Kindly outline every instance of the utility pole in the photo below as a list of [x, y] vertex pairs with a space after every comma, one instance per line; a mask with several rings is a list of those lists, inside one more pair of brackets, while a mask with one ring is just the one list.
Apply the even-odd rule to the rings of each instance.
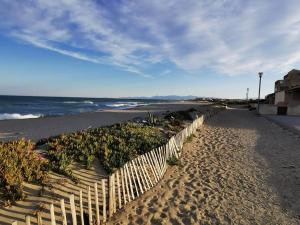
[[248, 89], [247, 87], [246, 96], [246, 100], [248, 103], [248, 101], [249, 87]]
[[263, 73], [264, 72], [260, 72], [258, 73], [259, 77], [259, 86], [258, 99], [257, 112], [259, 115], [259, 108], [260, 104], [259, 106], [260, 100], [260, 96], [261, 84], [261, 80]]

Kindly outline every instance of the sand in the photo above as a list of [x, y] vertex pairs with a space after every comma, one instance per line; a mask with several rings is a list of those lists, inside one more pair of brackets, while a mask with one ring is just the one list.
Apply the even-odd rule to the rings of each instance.
[[[42, 212], [43, 221], [43, 225], [50, 225], [50, 218], [49, 207], [51, 203], [54, 204], [56, 215], [57, 225], [62, 225], [60, 205], [60, 199], [65, 199], [66, 210], [68, 214], [68, 219], [70, 222], [70, 211], [69, 198], [70, 194], [74, 194], [76, 204], [78, 205], [79, 190], [82, 189], [83, 193], [84, 210], [88, 211], [87, 198], [87, 186], [90, 186], [93, 191], [95, 181], [99, 181], [103, 178], [107, 178], [107, 174], [96, 159], [91, 169], [86, 169], [79, 164], [73, 165], [73, 174], [79, 179], [79, 183], [76, 184], [64, 176], [51, 172], [50, 175], [50, 183], [53, 188], [46, 187], [42, 195], [40, 196], [41, 186], [24, 182], [24, 191], [27, 196], [25, 201], [18, 201], [10, 207], [0, 207], [0, 225], [11, 225], [15, 221], [19, 221], [18, 225], [25, 225], [25, 215], [30, 215], [32, 224], [37, 225], [36, 214], [37, 211]], [[92, 197], [94, 200], [94, 195], [92, 191]], [[100, 185], [98, 188], [100, 193]]]
[[[54, 188], [47, 188], [40, 197], [41, 186], [27, 183], [25, 183], [25, 193], [27, 196], [25, 201], [19, 201], [14, 203], [12, 207], [0, 208], [0, 225], [10, 225], [14, 221], [19, 221], [19, 224], [25, 224], [25, 214], [34, 217], [33, 224], [36, 224], [36, 219], [34, 215], [38, 211], [43, 211], [42, 215], [44, 219], [44, 224], [50, 224], [49, 206], [52, 202], [56, 208], [57, 220], [61, 220], [60, 205], [60, 199], [62, 198], [69, 203], [69, 194], [75, 194], [75, 200], [78, 202], [79, 191], [82, 187], [84, 199], [84, 207], [87, 212], [87, 185], [93, 188], [94, 182], [99, 181], [108, 176], [96, 159], [92, 168], [88, 170], [79, 165], [74, 165], [73, 174], [79, 179], [79, 183], [75, 184], [64, 176], [52, 172], [50, 175], [50, 182]], [[0, 125], [6, 124], [4, 126], [0, 126], [0, 130], [11, 129], [19, 133], [21, 128], [27, 131], [22, 133], [26, 137], [31, 137], [35, 139], [41, 138], [45, 135], [54, 134], [60, 134], [55, 132], [63, 131], [70, 132], [79, 128], [85, 128], [90, 122], [97, 126], [106, 125], [131, 119], [140, 116], [147, 116], [149, 111], [156, 113], [161, 113], [167, 110], [173, 111], [187, 109], [193, 107], [204, 111], [210, 107], [203, 103], [185, 102], [179, 103], [172, 103], [147, 106], [129, 110], [112, 110], [103, 112], [85, 113], [71, 116], [53, 117], [37, 119], [19, 120], [1, 121]], [[66, 204], [67, 213], [70, 213], [69, 205]], [[62, 223], [57, 221], [58, 225]]]
[[[181, 166], [170, 167], [164, 177], [158, 185], [128, 205], [114, 216], [108, 224], [262, 224], [284, 224], [289, 225], [300, 224], [300, 156], [299, 147], [300, 141], [299, 136], [271, 122], [263, 117], [256, 116], [254, 112], [239, 108], [232, 108], [218, 114], [200, 128], [191, 142], [184, 145], [183, 153], [180, 160]], [[36, 196], [40, 187], [29, 184], [25, 185], [29, 195], [26, 201], [17, 202], [13, 207], [0, 209], [0, 224], [9, 225], [16, 219], [24, 222], [24, 214], [33, 214], [40, 202], [44, 202], [48, 208], [48, 203], [53, 202], [58, 209], [60, 197], [66, 198], [71, 193], [78, 193], [79, 188], [88, 185], [93, 185], [94, 181], [106, 176], [102, 168], [97, 163], [92, 171], [77, 167], [75, 173], [80, 179], [79, 185], [75, 185], [67, 180], [63, 183], [55, 184], [63, 178], [55, 174], [51, 175], [54, 185], [53, 191], [49, 191], [42, 197]], [[49, 224], [49, 217], [48, 217], [45, 224]]]
[[219, 114], [201, 128], [192, 142], [185, 145], [181, 159], [182, 166], [176, 166], [169, 169], [163, 179], [156, 187], [128, 205], [113, 217], [109, 224], [240, 224], [284, 224], [289, 225], [300, 224], [300, 164], [299, 137], [262, 117], [258, 117], [252, 112], [238, 108], [230, 109]]

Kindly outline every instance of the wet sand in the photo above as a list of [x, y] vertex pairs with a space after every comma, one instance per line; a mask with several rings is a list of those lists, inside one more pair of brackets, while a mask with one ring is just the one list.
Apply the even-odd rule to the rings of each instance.
[[110, 224], [199, 224], [258, 224], [265, 225], [270, 224], [293, 225], [300, 224], [300, 154], [299, 150], [300, 142], [299, 137], [262, 117], [258, 117], [252, 112], [241, 109], [230, 109], [220, 113], [202, 127], [196, 135], [192, 142], [185, 145], [181, 159], [182, 166], [170, 168], [163, 179], [156, 187], [128, 205], [113, 217]]

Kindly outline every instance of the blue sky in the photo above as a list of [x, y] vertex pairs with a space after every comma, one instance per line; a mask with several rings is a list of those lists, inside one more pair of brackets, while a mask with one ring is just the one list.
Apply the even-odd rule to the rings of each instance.
[[275, 80], [279, 79], [290, 70], [294, 68], [300, 69], [300, 3], [296, 0], [281, 1], [241, 0], [222, 1], [198, 0], [126, 0], [95, 1], [91, 0], [57, 0], [53, 1], [43, 0], [0, 0], [0, 94], [60, 96], [109, 97], [167, 95], [173, 94], [221, 97], [245, 98], [246, 87], [250, 88], [250, 97], [256, 97], [258, 82], [257, 72], [263, 71], [262, 96], [272, 92]]

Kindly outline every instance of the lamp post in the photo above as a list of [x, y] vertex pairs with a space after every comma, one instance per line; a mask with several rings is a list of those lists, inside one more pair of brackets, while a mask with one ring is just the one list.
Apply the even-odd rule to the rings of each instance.
[[264, 72], [260, 72], [258, 73], [259, 77], [259, 86], [258, 99], [257, 112], [259, 115], [259, 108], [260, 104], [259, 106], [260, 100], [260, 96], [261, 84], [261, 80], [263, 73]]

